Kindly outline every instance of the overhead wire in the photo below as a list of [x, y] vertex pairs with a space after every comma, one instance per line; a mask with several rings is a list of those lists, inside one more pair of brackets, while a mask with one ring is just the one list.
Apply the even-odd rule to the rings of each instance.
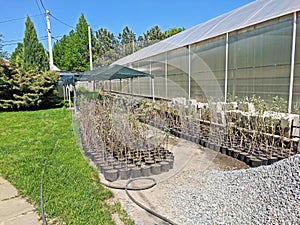
[[[31, 17], [44, 16], [45, 16], [46, 12], [46, 8], [42, 0], [35, 0], [36, 6], [37, 6], [40, 13], [41, 14], [37, 14], [29, 17]], [[23, 41], [21, 40], [9, 40], [7, 41], [2, 41], [2, 46], [6, 46], [15, 45]], [[56, 17], [52, 14], [50, 12], [50, 16], [57, 21], [66, 26], [72, 29], [76, 29], [75, 27], [70, 25], [66, 23], [60, 19]], [[23, 20], [27, 18], [28, 17], [23, 17], [19, 18], [15, 18], [7, 20], [1, 21], [0, 20], [0, 24], [3, 23], [14, 22], [12, 21]], [[58, 40], [57, 38], [63, 37], [62, 36], [61, 34], [60, 36], [56, 36], [52, 37], [53, 39]], [[45, 17], [44, 17], [45, 27], [47, 31], [47, 22], [45, 18]], [[48, 38], [39, 38], [40, 41], [46, 40]], [[41, 7], [42, 7], [45, 12], [45, 13], [42, 12]]]
[[40, 0], [40, 2], [42, 6], [42, 7], [44, 10], [45, 12], [46, 10], [46, 9], [42, 1], [43, 0]]
[[74, 29], [76, 28], [62, 21], [56, 17], [52, 14], [51, 13], [50, 11], [50, 16], [59, 22], [65, 25], [65, 26], [69, 26], [67, 27]]
[[[7, 20], [1, 21], [0, 20], [0, 24], [5, 23], [11, 22], [15, 21], [22, 20], [26, 19], [28, 17], [22, 17], [20, 18], [15, 18]], [[30, 18], [40, 16], [45, 14], [46, 13], [42, 13], [38, 14], [30, 16], [29, 17], [32, 17]]]
[[[40, 12], [41, 14], [42, 12], [39, 5], [37, 0], [35, 1], [38, 8]], [[47, 31], [47, 23], [45, 17], [44, 20], [46, 29]], [[46, 11], [46, 10], [45, 9], [45, 11]], [[44, 12], [44, 14], [45, 14], [45, 13]]]
[[[21, 39], [17, 40], [2, 41], [2, 44], [3, 42], [2, 46], [6, 46], [17, 45], [18, 43], [22, 43], [24, 41]], [[47, 40], [47, 36], [41, 36], [43, 37], [39, 37], [38, 40], [40, 41]]]

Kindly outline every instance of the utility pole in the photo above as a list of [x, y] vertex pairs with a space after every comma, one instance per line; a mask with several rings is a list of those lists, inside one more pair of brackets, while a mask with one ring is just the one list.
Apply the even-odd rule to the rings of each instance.
[[90, 70], [93, 70], [92, 54], [92, 50], [91, 37], [91, 30], [90, 26], [88, 26], [88, 30], [89, 44], [89, 48], [90, 62]]
[[53, 60], [52, 45], [51, 33], [50, 26], [50, 13], [47, 9], [46, 11], [46, 15], [47, 27], [48, 39], [49, 55], [49, 65], [51, 70], [54, 66], [53, 65]]
[[136, 33], [133, 33], [132, 44], [132, 53], [136, 52], [135, 51], [135, 39]]
[[[89, 44], [89, 48], [90, 64], [90, 70], [93, 70], [93, 66], [92, 55], [92, 49], [91, 34], [91, 29], [89, 25], [88, 28], [88, 34]], [[95, 80], [92, 80], [92, 91], [95, 91]]]

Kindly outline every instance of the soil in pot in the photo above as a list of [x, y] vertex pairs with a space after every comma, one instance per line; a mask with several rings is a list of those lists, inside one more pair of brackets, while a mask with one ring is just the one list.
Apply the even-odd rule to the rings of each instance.
[[155, 163], [154, 160], [146, 160], [145, 163], [145, 165], [151, 165]]

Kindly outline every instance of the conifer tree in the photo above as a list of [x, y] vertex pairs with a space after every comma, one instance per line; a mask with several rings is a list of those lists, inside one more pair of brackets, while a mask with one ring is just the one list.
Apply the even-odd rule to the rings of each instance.
[[0, 98], [0, 109], [11, 110], [38, 109], [54, 106], [58, 101], [56, 86], [59, 78], [58, 74], [54, 71], [39, 72], [35, 70], [32, 70], [23, 72], [20, 71], [13, 75], [9, 81], [10, 87], [10, 98]]
[[19, 43], [18, 42], [17, 47], [11, 55], [10, 60], [10, 64], [13, 66], [17, 66], [15, 67], [21, 68], [23, 63], [23, 43]]
[[3, 36], [4, 35], [0, 34], [0, 59], [7, 59], [8, 57], [8, 53], [7, 52], [3, 50], [3, 46], [2, 41]]
[[48, 57], [42, 45], [38, 40], [34, 26], [29, 17], [26, 18], [26, 27], [23, 42], [18, 44], [18, 46], [13, 53], [11, 59], [11, 64], [12, 66], [0, 65], [0, 110], [17, 110], [38, 109], [51, 107], [58, 103], [58, 97], [56, 87], [60, 76], [54, 71], [49, 71]]
[[[9, 67], [5, 62], [0, 59], [0, 101], [3, 99], [8, 100], [13, 98], [11, 90], [12, 89], [11, 80], [14, 74], [15, 76], [16, 72], [13, 67]], [[1, 103], [0, 102], [0, 107], [1, 107]]]
[[49, 69], [48, 59], [47, 55], [43, 46], [38, 40], [37, 34], [33, 24], [29, 17], [27, 17], [25, 24], [26, 27], [25, 30], [23, 41], [23, 58], [22, 69], [25, 71], [34, 70], [36, 69], [40, 71], [45, 71]]

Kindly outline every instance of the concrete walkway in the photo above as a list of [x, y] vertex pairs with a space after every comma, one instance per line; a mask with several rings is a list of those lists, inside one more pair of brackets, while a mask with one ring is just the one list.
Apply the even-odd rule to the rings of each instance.
[[17, 191], [14, 186], [13, 186], [7, 181], [0, 176], [0, 225], [40, 225], [43, 223], [39, 219], [39, 217], [35, 211], [33, 206], [27, 202], [24, 198], [19, 197]]

